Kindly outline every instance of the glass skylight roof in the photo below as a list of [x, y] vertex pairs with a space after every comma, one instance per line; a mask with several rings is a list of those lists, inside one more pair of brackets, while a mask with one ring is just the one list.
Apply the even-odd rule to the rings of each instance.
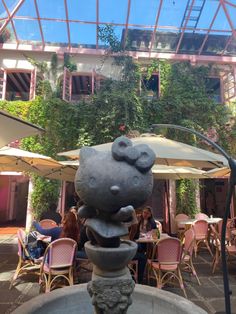
[[0, 0], [0, 43], [13, 42], [44, 46], [48, 44], [56, 46], [83, 47], [98, 49], [104, 48], [104, 44], [98, 37], [98, 28], [109, 24], [113, 25], [116, 36], [123, 43], [129, 43], [126, 49], [138, 51], [159, 52], [169, 52], [178, 54], [213, 55], [227, 55], [236, 56], [236, 0], [46, 0]]

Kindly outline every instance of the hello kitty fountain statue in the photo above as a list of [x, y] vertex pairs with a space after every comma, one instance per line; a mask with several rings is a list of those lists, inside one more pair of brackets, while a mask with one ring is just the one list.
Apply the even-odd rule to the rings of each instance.
[[[79, 210], [79, 216], [86, 218], [87, 231], [90, 241], [85, 244], [86, 253], [94, 265], [92, 279], [88, 284], [81, 284], [63, 288], [36, 297], [18, 307], [12, 314], [35, 314], [50, 313], [91, 314], [94, 310], [98, 314], [122, 314], [127, 312], [128, 308], [130, 314], [138, 313], [155, 314], [187, 314], [191, 313], [200, 314], [206, 314], [206, 312], [188, 300], [170, 292], [155, 288], [142, 285], [135, 285], [126, 266], [136, 253], [136, 244], [130, 241], [123, 241], [119, 239], [128, 233], [125, 222], [130, 222], [134, 209], [142, 205], [151, 193], [153, 183], [152, 174], [150, 170], [155, 160], [155, 156], [152, 150], [146, 145], [140, 145], [132, 146], [132, 142], [127, 137], [120, 137], [115, 140], [112, 146], [111, 152], [99, 152], [92, 148], [82, 148], [80, 152], [80, 166], [75, 179], [75, 185], [77, 192], [85, 204]], [[89, 301], [88, 291], [92, 299], [92, 305]], [[131, 294], [135, 302], [131, 302]]]
[[124, 223], [132, 220], [134, 209], [141, 206], [145, 202], [152, 192], [153, 180], [151, 169], [155, 160], [155, 153], [146, 145], [139, 145], [133, 146], [131, 141], [125, 137], [119, 137], [114, 142], [110, 151], [103, 152], [99, 152], [92, 148], [86, 147], [82, 148], [80, 152], [80, 165], [75, 178], [75, 189], [85, 205], [79, 208], [79, 216], [86, 219], [87, 234], [90, 241], [85, 244], [85, 249], [88, 257], [94, 265], [93, 269], [92, 280], [88, 284], [87, 288], [92, 300], [95, 309], [95, 313], [104, 314], [111, 314], [126, 313], [128, 308], [131, 303], [131, 296], [135, 285], [133, 280], [127, 267], [128, 262], [136, 255], [137, 246], [135, 242], [124, 240], [120, 240], [120, 237], [128, 234], [128, 230]]

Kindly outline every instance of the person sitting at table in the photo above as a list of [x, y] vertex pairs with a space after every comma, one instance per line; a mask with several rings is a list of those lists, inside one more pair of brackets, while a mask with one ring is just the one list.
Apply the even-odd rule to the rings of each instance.
[[53, 241], [59, 238], [66, 237], [70, 238], [74, 240], [78, 243], [79, 237], [79, 227], [74, 213], [73, 212], [69, 212], [67, 213], [66, 213], [62, 221], [62, 225], [60, 226], [47, 229], [42, 228], [38, 222], [34, 221], [33, 225], [38, 232], [42, 234], [47, 236], [51, 236], [52, 241]]
[[[133, 259], [138, 261], [138, 282], [139, 284], [143, 284], [143, 281], [144, 273], [147, 261], [147, 257], [144, 251], [143, 250], [139, 250], [139, 248], [138, 249]], [[138, 225], [138, 220], [135, 213], [134, 212], [134, 216], [130, 224], [129, 229], [129, 240], [134, 241], [138, 239], [139, 238]], [[137, 246], [139, 247], [139, 245]]]
[[149, 206], [146, 206], [143, 210], [141, 216], [139, 217], [138, 226], [138, 232], [141, 234], [145, 234], [149, 232], [154, 229], [157, 229], [156, 223], [153, 217], [152, 210], [153, 209]]

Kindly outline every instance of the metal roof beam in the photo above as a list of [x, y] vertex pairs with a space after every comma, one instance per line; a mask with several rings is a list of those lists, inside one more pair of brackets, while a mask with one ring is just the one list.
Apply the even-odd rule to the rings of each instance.
[[224, 55], [225, 51], [229, 48], [228, 47], [232, 41], [234, 37], [232, 34], [227, 41], [226, 44], [226, 45], [222, 52], [221, 51], [221, 55]]
[[233, 23], [226, 7], [226, 4], [224, 0], [219, 0], [222, 6], [225, 13], [227, 19], [232, 31], [232, 34], [236, 40], [236, 31]]
[[199, 56], [201, 54], [207, 40], [210, 32], [217, 16], [220, 8], [221, 7], [221, 3], [220, 2], [217, 8], [211, 23], [210, 24], [209, 28], [205, 37], [201, 46], [199, 50], [199, 54], [198, 52]]
[[130, 10], [131, 4], [131, 0], [128, 0], [127, 13], [126, 20], [125, 29], [124, 38], [123, 45], [123, 49], [125, 49], [126, 41], [128, 30], [129, 22]]
[[[14, 23], [13, 22], [11, 18], [10, 22], [11, 21], [12, 28], [13, 28], [14, 35], [17, 43], [18, 45], [19, 42], [17, 34]], [[8, 16], [9, 19], [10, 17], [10, 13], [6, 4], [4, 0], [2, 0], [2, 2], [4, 6]]]
[[96, 49], [98, 49], [99, 37], [99, 0], [96, 0]]
[[38, 7], [37, 2], [37, 0], [34, 0], [35, 7], [37, 16], [38, 26], [39, 24], [40, 33], [42, 41], [43, 47], [45, 44], [43, 32], [41, 21], [41, 20]]
[[184, 34], [184, 33], [186, 29], [187, 24], [189, 20], [189, 18], [191, 14], [192, 9], [194, 5], [195, 0], [192, 0], [191, 4], [188, 10], [189, 10], [187, 17], [185, 21], [183, 29], [181, 33], [181, 35], [177, 45], [176, 50], [175, 52], [178, 53], [180, 47]]
[[24, 2], [26, 0], [19, 0], [19, 1], [12, 11], [8, 17], [5, 21], [0, 28], [0, 35], [1, 35], [10, 21], [12, 21], [12, 19], [17, 11], [18, 11]]
[[69, 19], [68, 14], [68, 9], [67, 0], [64, 0], [65, 9], [66, 19], [67, 30], [68, 40], [68, 46], [71, 47], [70, 31]]
[[227, 4], [236, 8], [236, 4], [233, 4], [232, 2], [225, 0], [224, 0], [225, 4]]
[[228, 48], [228, 47], [231, 43], [234, 38], [236, 39], [236, 32], [234, 26], [228, 13], [228, 11], [225, 5], [226, 4], [230, 5], [236, 8], [236, 5], [235, 5], [228, 1], [224, 1], [220, 0], [221, 3], [225, 13], [227, 19], [230, 25], [232, 31], [232, 35], [228, 40], [224, 49], [221, 54], [222, 56]]
[[151, 52], [153, 45], [154, 41], [157, 28], [160, 15], [163, 2], [163, 0], [160, 0], [160, 2], [156, 17], [155, 26], [153, 31], [151, 40], [150, 49], [149, 51]]

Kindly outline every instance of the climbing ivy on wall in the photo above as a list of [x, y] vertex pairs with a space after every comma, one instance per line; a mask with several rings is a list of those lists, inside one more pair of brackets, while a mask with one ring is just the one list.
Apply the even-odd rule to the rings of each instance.
[[182, 213], [186, 214], [190, 217], [194, 218], [195, 214], [199, 211], [196, 204], [196, 192], [199, 186], [198, 182], [199, 181], [195, 180], [182, 179], [177, 182], [176, 187], [176, 210], [177, 214]]
[[[106, 79], [101, 82], [101, 89], [89, 98], [76, 104], [69, 104], [53, 96], [60, 94], [60, 87], [55, 92], [45, 80], [42, 84], [37, 86], [37, 91], [40, 97], [33, 101], [25, 102], [0, 102], [0, 107], [7, 110], [16, 115], [41, 126], [46, 130], [45, 135], [38, 137], [33, 137], [22, 141], [23, 147], [34, 152], [38, 152], [49, 156], [56, 157], [57, 152], [87, 145], [104, 143], [112, 140], [116, 137], [124, 134], [131, 133], [136, 130], [142, 133], [148, 131], [151, 124], [156, 123], [171, 123], [189, 127], [204, 133], [211, 127], [215, 128], [219, 136], [218, 143], [228, 150], [236, 150], [231, 143], [235, 137], [236, 129], [234, 124], [228, 126], [230, 112], [227, 107], [217, 103], [212, 100], [206, 88], [206, 79], [212, 69], [207, 66], [191, 66], [189, 62], [173, 63], [162, 60], [151, 60], [144, 64], [134, 61], [127, 53], [116, 36], [113, 27], [107, 26], [98, 29], [100, 38], [108, 47], [107, 53], [101, 62], [103, 65], [107, 58], [113, 58], [113, 63], [121, 68], [119, 80]], [[40, 178], [34, 176], [35, 189], [32, 200], [35, 211], [39, 213], [48, 207], [48, 202], [58, 196], [58, 183]], [[196, 197], [196, 181], [184, 180], [177, 182], [177, 209], [187, 213], [193, 213], [197, 210], [195, 201]], [[148, 79], [154, 72], [158, 72], [160, 79], [160, 98], [147, 98], [144, 92], [140, 94], [140, 81], [144, 73]], [[172, 130], [162, 130], [164, 134], [171, 138], [195, 145], [199, 143], [195, 136]], [[36, 65], [43, 72], [52, 75], [57, 79], [58, 63], [54, 54], [50, 70], [44, 63]], [[73, 71], [76, 66], [67, 54], [63, 63]]]
[[[58, 159], [57, 153], [61, 151], [68, 150], [76, 147], [79, 134], [78, 122], [79, 112], [78, 107], [67, 103], [57, 98], [52, 98], [44, 101], [41, 97], [37, 97], [35, 100], [26, 102], [20, 101], [7, 102], [2, 100], [0, 103], [0, 109], [3, 109], [17, 116], [35, 124], [39, 125], [45, 129], [45, 133], [43, 135], [26, 138], [21, 141], [21, 147], [27, 150], [49, 156]], [[34, 189], [31, 202], [35, 217], [38, 218], [43, 210], [47, 210], [50, 203], [55, 202], [57, 203], [59, 192], [59, 182], [55, 180], [50, 180], [34, 175], [30, 175], [33, 183]]]
[[[227, 127], [225, 127], [229, 119], [231, 113], [228, 107], [222, 105], [215, 102], [210, 96], [206, 86], [206, 82], [211, 70], [211, 66], [193, 66], [188, 62], [179, 62], [173, 63], [162, 60], [152, 60], [146, 64], [138, 63], [133, 61], [124, 50], [116, 35], [113, 27], [108, 25], [99, 29], [99, 34], [100, 38], [108, 47], [107, 53], [106, 57], [113, 57], [114, 63], [122, 67], [120, 82], [111, 81], [105, 84], [101, 90], [83, 107], [84, 111], [81, 115], [81, 125], [83, 125], [83, 136], [81, 144], [85, 142], [96, 144], [108, 141], [112, 141], [115, 137], [121, 134], [127, 134], [131, 129], [135, 129], [141, 132], [148, 130], [149, 126], [154, 123], [165, 123], [181, 125], [198, 131], [207, 134], [208, 130], [213, 127], [219, 135], [218, 139], [218, 143], [229, 151], [232, 146], [230, 147], [227, 140], [229, 136]], [[177, 182], [177, 209], [192, 215], [197, 210], [196, 199], [196, 180], [181, 180]], [[156, 99], [148, 100], [143, 93], [139, 96], [139, 83], [142, 78], [142, 74], [145, 74], [148, 80], [154, 72], [158, 72], [160, 81], [160, 98]], [[201, 142], [193, 135], [169, 129], [170, 130], [160, 130], [168, 137], [194, 145], [200, 144], [204, 147], [205, 143]], [[83, 119], [83, 115], [89, 117], [89, 119]]]

